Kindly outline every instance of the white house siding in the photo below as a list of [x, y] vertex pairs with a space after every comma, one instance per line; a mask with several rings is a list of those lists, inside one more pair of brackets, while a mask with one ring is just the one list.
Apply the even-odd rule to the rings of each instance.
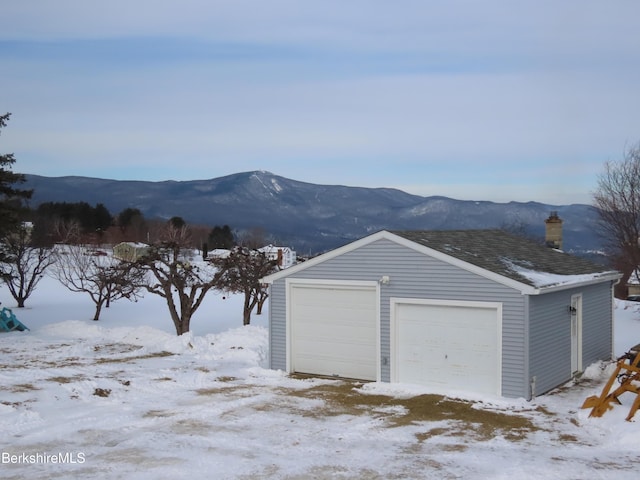
[[[389, 276], [390, 283], [380, 285], [380, 337], [381, 381], [390, 381], [390, 297], [501, 302], [503, 306], [502, 359], [502, 396], [519, 397], [527, 396], [529, 388], [526, 372], [525, 355], [525, 330], [524, 297], [520, 292], [388, 240], [382, 239], [291, 275], [288, 278], [377, 281], [383, 276]], [[285, 279], [280, 279], [273, 282], [270, 306], [271, 368], [286, 369], [286, 323]]]
[[535, 395], [540, 395], [571, 379], [571, 315], [569, 311], [572, 294], [582, 294], [582, 363], [583, 369], [595, 361], [609, 359], [611, 355], [612, 335], [610, 319], [612, 308], [611, 282], [603, 283], [530, 297], [529, 339], [530, 363], [529, 369], [531, 378], [535, 377]]

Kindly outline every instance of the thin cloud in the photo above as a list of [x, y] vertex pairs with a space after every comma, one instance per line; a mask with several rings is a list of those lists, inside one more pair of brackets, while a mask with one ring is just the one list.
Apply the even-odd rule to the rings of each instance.
[[[417, 1], [385, 2], [255, 2], [165, 1], [111, 2], [98, 6], [79, 0], [9, 2], [0, 18], [0, 58], [6, 73], [0, 80], [6, 110], [15, 113], [0, 142], [1, 147], [16, 153], [19, 169], [28, 173], [139, 176], [183, 179], [218, 176], [240, 170], [263, 169], [304, 181], [372, 186], [415, 185], [416, 178], [424, 178], [425, 190], [439, 184], [450, 196], [473, 191], [493, 196], [519, 174], [540, 182], [509, 193], [548, 197], [547, 176], [534, 174], [550, 162], [566, 166], [562, 175], [572, 183], [564, 192], [589, 190], [603, 161], [616, 157], [626, 143], [637, 141], [636, 113], [640, 108], [640, 64], [636, 28], [640, 5], [624, 0], [612, 5], [594, 1], [508, 3], [460, 1], [438, 3]], [[327, 164], [338, 169], [327, 174]]]

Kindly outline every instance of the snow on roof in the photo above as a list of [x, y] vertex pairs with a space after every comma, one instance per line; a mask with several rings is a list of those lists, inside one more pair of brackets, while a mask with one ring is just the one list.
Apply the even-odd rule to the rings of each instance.
[[137, 248], [145, 248], [149, 246], [149, 245], [144, 243], [138, 242], [122, 242], [118, 245], [128, 245]]
[[617, 275], [618, 273], [582, 258], [549, 248], [534, 241], [513, 235], [500, 230], [453, 230], [451, 231], [424, 231], [392, 232], [398, 235], [486, 270], [536, 288], [546, 288], [608, 279]]
[[283, 252], [289, 250], [291, 250], [290, 247], [276, 246], [272, 245], [268, 245], [258, 249], [258, 251], [267, 253], [268, 252], [277, 252], [278, 250], [282, 250]]
[[226, 258], [231, 254], [231, 251], [227, 249], [214, 249], [210, 251], [209, 250], [208, 255], [209, 257]]
[[594, 281], [603, 276], [602, 273], [567, 275], [544, 272], [526, 268], [515, 264], [505, 259], [504, 261], [513, 272], [525, 279], [536, 288], [550, 287], [566, 285], [586, 283]]

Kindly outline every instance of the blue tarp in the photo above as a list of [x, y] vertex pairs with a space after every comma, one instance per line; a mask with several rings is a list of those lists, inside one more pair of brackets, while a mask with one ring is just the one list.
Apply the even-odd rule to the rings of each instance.
[[22, 331], [30, 329], [20, 322], [9, 308], [3, 307], [0, 311], [0, 331], [4, 331], [8, 332], [13, 331]]

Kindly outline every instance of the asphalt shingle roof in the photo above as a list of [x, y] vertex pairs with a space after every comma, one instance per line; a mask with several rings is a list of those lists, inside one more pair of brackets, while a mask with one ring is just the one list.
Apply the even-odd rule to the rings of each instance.
[[518, 267], [525, 270], [558, 275], [591, 275], [610, 272], [613, 270], [582, 258], [559, 251], [501, 230], [451, 230], [449, 231], [392, 231], [393, 234], [489, 271], [528, 285], [536, 286], [533, 281], [518, 273]]

